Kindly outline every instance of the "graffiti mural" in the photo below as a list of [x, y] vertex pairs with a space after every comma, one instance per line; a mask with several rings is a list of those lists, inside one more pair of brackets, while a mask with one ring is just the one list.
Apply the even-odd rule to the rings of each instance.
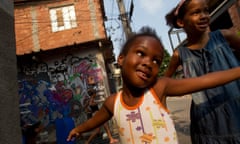
[[40, 120], [45, 127], [52, 123], [54, 123], [55, 119], [65, 117], [73, 117], [79, 124], [87, 119], [85, 109], [89, 99], [88, 89], [92, 88], [103, 87], [103, 70], [99, 65], [96, 57], [90, 55], [84, 58], [68, 54], [61, 59], [57, 59], [52, 61], [41, 61], [41, 62], [33, 60], [27, 64], [22, 63], [19, 72], [18, 76], [19, 94], [20, 100], [21, 122], [31, 124]]

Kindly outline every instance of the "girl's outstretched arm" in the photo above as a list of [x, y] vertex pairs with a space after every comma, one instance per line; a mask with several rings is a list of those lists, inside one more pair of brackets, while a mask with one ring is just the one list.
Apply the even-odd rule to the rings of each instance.
[[158, 83], [162, 83], [164, 86], [164, 94], [168, 96], [175, 96], [187, 94], [191, 93], [205, 89], [212, 88], [225, 84], [237, 79], [240, 79], [240, 67], [236, 67], [238, 68], [234, 68], [227, 70], [209, 73], [205, 75], [199, 77], [182, 79], [179, 80], [167, 78], [163, 78], [158, 81]]
[[222, 33], [225, 38], [228, 42], [231, 48], [233, 48], [233, 49], [238, 51], [239, 53], [240, 49], [240, 33], [236, 33], [238, 32], [231, 30], [225, 29], [220, 31], [222, 32]]
[[171, 58], [170, 63], [169, 62], [168, 68], [164, 74], [164, 76], [168, 77], [172, 77], [173, 75], [176, 71], [176, 70], [180, 64], [179, 53], [177, 49], [175, 49]]
[[102, 106], [99, 111], [97, 111], [95, 115], [91, 118], [85, 122], [79, 125], [70, 131], [69, 135], [68, 136], [67, 141], [69, 141], [79, 136], [83, 133], [94, 129], [97, 128], [102, 125], [110, 119], [111, 119], [112, 115], [113, 109], [109, 109], [109, 108], [113, 108], [113, 104], [114, 98], [115, 97], [111, 96], [109, 97], [108, 97]]

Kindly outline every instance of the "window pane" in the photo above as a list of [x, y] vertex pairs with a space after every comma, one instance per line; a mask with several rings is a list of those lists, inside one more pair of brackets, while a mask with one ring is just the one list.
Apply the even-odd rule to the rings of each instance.
[[59, 28], [60, 26], [64, 26], [63, 18], [63, 14], [61, 9], [58, 9], [57, 11], [56, 9], [57, 21]]
[[50, 9], [50, 14], [52, 29], [53, 32], [60, 31], [73, 28], [76, 27], [77, 27], [76, 18], [76, 16], [74, 6], [67, 6], [63, 7]]

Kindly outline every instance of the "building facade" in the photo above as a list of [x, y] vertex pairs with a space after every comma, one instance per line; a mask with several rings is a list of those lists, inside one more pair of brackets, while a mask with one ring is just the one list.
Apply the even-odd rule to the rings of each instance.
[[14, 0], [14, 6], [15, 22], [16, 44], [17, 66], [18, 70], [19, 102], [22, 126], [29, 124], [33, 124], [40, 121], [45, 133], [55, 135], [55, 120], [69, 117], [73, 118], [75, 125], [81, 123], [87, 119], [85, 107], [89, 100], [88, 89], [95, 89], [98, 96], [96, 100], [100, 103], [108, 96], [112, 93], [116, 91], [112, 70], [107, 66], [112, 64], [115, 60], [112, 43], [106, 34], [104, 22], [105, 16], [103, 0], [59, 0], [55, 1], [49, 0]]

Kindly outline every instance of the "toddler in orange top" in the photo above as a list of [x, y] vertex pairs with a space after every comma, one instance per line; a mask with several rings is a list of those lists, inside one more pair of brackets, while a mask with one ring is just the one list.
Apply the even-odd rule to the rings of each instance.
[[123, 143], [140, 143], [142, 142], [172, 144], [178, 143], [175, 129], [172, 121], [166, 109], [166, 96], [171, 96], [182, 95], [208, 88], [218, 86], [240, 78], [240, 68], [236, 68], [224, 71], [212, 73], [199, 77], [177, 80], [165, 77], [159, 78], [158, 77], [159, 68], [162, 62], [164, 55], [164, 49], [161, 41], [154, 30], [148, 27], [143, 27], [140, 33], [134, 34], [125, 44], [122, 49], [118, 58], [118, 63], [120, 67], [123, 81], [123, 87], [121, 92], [112, 95], [108, 97], [98, 112], [90, 119], [76, 127], [70, 132], [67, 140], [69, 141], [74, 137], [78, 137], [83, 133], [98, 127], [114, 117], [117, 122], [119, 129], [120, 141]]

